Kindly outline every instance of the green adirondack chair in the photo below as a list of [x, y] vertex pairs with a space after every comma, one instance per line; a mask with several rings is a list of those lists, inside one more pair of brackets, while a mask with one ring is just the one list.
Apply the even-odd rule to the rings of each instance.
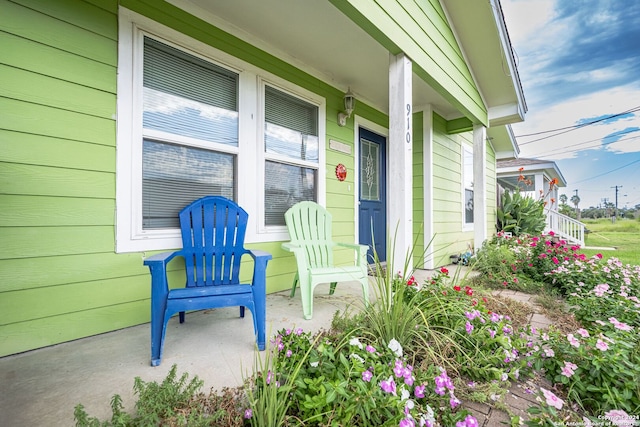
[[[298, 282], [300, 287], [304, 319], [311, 319], [313, 314], [313, 293], [316, 286], [323, 283], [330, 283], [330, 294], [334, 293], [337, 282], [348, 281], [359, 281], [362, 285], [365, 304], [369, 302], [367, 266], [366, 259], [367, 245], [332, 242], [332, 215], [325, 209], [316, 203], [308, 201], [302, 201], [291, 207], [285, 214], [285, 219], [291, 241], [282, 245], [282, 249], [294, 253], [298, 269], [293, 282], [291, 297], [294, 297]], [[354, 265], [335, 266], [333, 250], [337, 247], [343, 247], [355, 250]]]

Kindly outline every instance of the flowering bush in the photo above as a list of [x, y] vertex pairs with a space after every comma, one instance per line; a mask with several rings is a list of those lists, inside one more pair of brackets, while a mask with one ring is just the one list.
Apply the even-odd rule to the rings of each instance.
[[640, 273], [640, 266], [624, 265], [614, 257], [603, 262], [602, 256], [595, 256], [586, 261], [576, 260], [570, 262], [566, 261], [547, 274], [553, 278], [553, 282], [567, 294], [569, 304], [576, 306], [575, 316], [581, 321], [591, 323], [611, 317], [636, 327], [640, 327]]
[[529, 327], [517, 329], [511, 325], [510, 318], [487, 310], [484, 304], [486, 298], [477, 296], [470, 285], [460, 285], [456, 282], [449, 283], [449, 271], [443, 267], [428, 282], [421, 286], [408, 283], [407, 301], [416, 304], [420, 307], [431, 330], [448, 331], [449, 335], [454, 338], [458, 347], [456, 353], [449, 355], [456, 360], [459, 373], [472, 380], [517, 380], [521, 373], [529, 372], [531, 365], [527, 363], [533, 344], [531, 337], [536, 334]]
[[563, 385], [569, 399], [582, 407], [595, 413], [615, 409], [637, 411], [640, 407], [640, 336], [635, 328], [612, 317], [606, 322], [599, 320], [589, 329], [581, 328], [574, 332], [565, 335], [552, 328], [542, 335], [542, 340], [536, 350], [538, 358], [535, 363], [536, 369], [543, 369], [548, 379], [557, 384]]
[[293, 371], [300, 366], [291, 388], [283, 391], [281, 399], [289, 400], [288, 423], [300, 422], [306, 425], [376, 425], [425, 426], [444, 425], [477, 426], [477, 422], [467, 411], [460, 408], [460, 401], [455, 395], [455, 388], [445, 369], [432, 365], [424, 369], [415, 369], [407, 361], [400, 343], [393, 339], [386, 348], [364, 343], [359, 338], [351, 337], [347, 343], [345, 338], [336, 343], [326, 335], [315, 339], [308, 333], [304, 333], [299, 329], [293, 331], [288, 329], [280, 331], [272, 342], [274, 350], [272, 369], [267, 372], [267, 383], [277, 387], [288, 382]]

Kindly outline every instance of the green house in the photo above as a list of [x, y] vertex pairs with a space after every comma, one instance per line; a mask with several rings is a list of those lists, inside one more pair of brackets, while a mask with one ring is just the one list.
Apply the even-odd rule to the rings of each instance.
[[415, 240], [426, 255], [413, 257], [415, 267], [432, 268], [449, 263], [449, 256], [477, 246], [494, 231], [496, 199], [496, 159], [518, 154], [509, 124], [523, 120], [526, 107], [499, 1], [423, 0], [233, 0], [0, 0], [0, 313], [0, 357], [150, 321], [150, 276], [142, 261], [151, 253], [179, 247], [176, 211], [190, 201], [207, 193], [231, 197], [249, 212], [248, 245], [274, 254], [268, 269], [268, 293], [289, 288], [296, 268], [293, 257], [280, 248], [288, 240], [283, 213], [299, 200], [316, 200], [334, 215], [334, 240], [375, 244], [380, 257], [398, 263]]

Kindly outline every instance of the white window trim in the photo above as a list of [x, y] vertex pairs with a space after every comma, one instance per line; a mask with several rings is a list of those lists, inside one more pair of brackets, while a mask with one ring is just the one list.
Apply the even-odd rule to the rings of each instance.
[[[465, 183], [466, 179], [465, 170], [465, 153], [469, 153], [473, 160], [473, 147], [472, 147], [464, 143], [463, 142], [461, 152], [461, 177], [462, 175], [461, 183], [462, 221], [462, 231], [474, 231], [474, 222], [466, 223], [466, 208], [465, 210], [466, 202], [466, 188]], [[473, 170], [471, 178], [473, 182]], [[474, 217], [475, 215], [475, 206], [474, 208]]]
[[241, 60], [129, 10], [121, 7], [119, 12], [118, 73], [117, 84], [116, 207], [116, 253], [174, 249], [181, 247], [180, 229], [162, 230], [143, 230], [141, 216], [142, 112], [141, 107], [142, 93], [140, 84], [136, 88], [135, 81], [141, 81], [142, 71], [142, 34], [149, 35], [239, 73], [239, 147], [224, 147], [221, 151], [237, 154], [237, 202], [250, 214], [245, 243], [253, 243], [289, 240], [285, 226], [264, 226], [264, 191], [255, 191], [264, 188], [264, 84], [270, 85], [318, 106], [318, 122], [319, 158], [317, 166], [318, 178], [317, 187], [319, 204], [325, 205], [326, 195], [326, 166], [325, 161], [326, 129], [326, 100], [322, 97]]

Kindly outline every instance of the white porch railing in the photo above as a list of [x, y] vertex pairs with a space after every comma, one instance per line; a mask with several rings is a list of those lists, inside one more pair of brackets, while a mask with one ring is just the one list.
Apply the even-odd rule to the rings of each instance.
[[570, 243], [579, 245], [584, 248], [585, 244], [584, 238], [585, 234], [585, 224], [572, 218], [555, 211], [549, 211], [546, 212], [547, 226], [546, 232], [551, 230], [560, 238], [565, 240]]

